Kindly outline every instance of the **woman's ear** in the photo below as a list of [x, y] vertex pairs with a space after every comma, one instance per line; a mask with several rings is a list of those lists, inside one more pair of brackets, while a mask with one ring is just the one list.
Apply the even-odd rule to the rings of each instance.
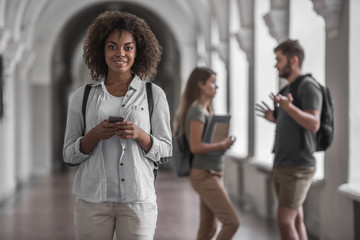
[[205, 84], [204, 84], [200, 81], [197, 83], [199, 88], [202, 89], [203, 88]]

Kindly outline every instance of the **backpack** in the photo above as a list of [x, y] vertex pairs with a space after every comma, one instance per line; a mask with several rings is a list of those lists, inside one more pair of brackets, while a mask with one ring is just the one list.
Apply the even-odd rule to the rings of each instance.
[[[312, 78], [319, 86], [321, 90], [323, 99], [322, 100], [322, 104], [320, 120], [320, 127], [316, 134], [316, 151], [324, 151], [329, 148], [332, 143], [334, 136], [334, 109], [333, 100], [329, 88], [321, 84], [314, 79], [311, 74], [307, 74], [302, 76], [290, 85], [290, 93], [292, 93], [293, 99], [293, 105], [300, 107], [301, 104], [297, 98], [297, 91], [298, 87], [304, 78], [308, 77]], [[304, 137], [305, 132], [301, 135]], [[303, 133], [304, 131], [303, 127], [302, 129]]]
[[186, 137], [185, 134], [175, 134], [175, 137], [173, 137], [173, 155], [172, 160], [174, 168], [175, 171], [178, 177], [181, 177], [188, 176], [190, 172], [192, 165], [193, 154], [192, 153]]

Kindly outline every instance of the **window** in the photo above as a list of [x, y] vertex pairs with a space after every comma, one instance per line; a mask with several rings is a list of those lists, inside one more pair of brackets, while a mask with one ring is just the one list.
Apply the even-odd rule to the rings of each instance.
[[[236, 136], [237, 140], [228, 152], [230, 154], [242, 158], [246, 157], [248, 153], [248, 112], [249, 96], [248, 91], [249, 67], [246, 55], [239, 47], [239, 45], [235, 37], [231, 34], [229, 43], [230, 53], [229, 71], [230, 77], [230, 114], [232, 115], [230, 129], [230, 134]], [[240, 20], [238, 8], [235, 1], [231, 1], [232, 6], [230, 6], [230, 33], [237, 33], [240, 29]]]
[[221, 49], [218, 25], [214, 18], [212, 18], [211, 27], [211, 45], [220, 48], [211, 52], [211, 67], [216, 73], [216, 80], [218, 88], [216, 95], [213, 102], [215, 114], [223, 115], [227, 113], [226, 107], [227, 81], [227, 76], [226, 72], [227, 72], [225, 64], [222, 60], [219, 55], [220, 51], [226, 51], [225, 49]]
[[[312, 1], [300, 1], [292, 0], [290, 3], [290, 29], [289, 34], [291, 39], [298, 39], [300, 43], [303, 47], [305, 52], [305, 57], [303, 65], [303, 73], [311, 73], [320, 83], [325, 84], [325, 48], [326, 36], [324, 19], [313, 10], [313, 5]], [[315, 153], [317, 168], [314, 178], [317, 179], [322, 179], [324, 176], [324, 153], [322, 152]]]
[[3, 58], [1, 54], [0, 56], [0, 120], [3, 117], [4, 113], [4, 98], [3, 100], [4, 96], [3, 83], [4, 80], [3, 79], [4, 74], [3, 63]]
[[[255, 103], [261, 103], [262, 100], [270, 106], [274, 105], [268, 95], [272, 92], [277, 93], [279, 83], [277, 70], [274, 68], [275, 64], [275, 56], [273, 50], [277, 43], [275, 39], [270, 36], [268, 27], [266, 25], [263, 16], [270, 11], [270, 1], [264, 0], [256, 0], [255, 5], [255, 61]], [[275, 125], [260, 117], [255, 117], [255, 159], [267, 165], [272, 165], [273, 159], [272, 149], [273, 145]]]

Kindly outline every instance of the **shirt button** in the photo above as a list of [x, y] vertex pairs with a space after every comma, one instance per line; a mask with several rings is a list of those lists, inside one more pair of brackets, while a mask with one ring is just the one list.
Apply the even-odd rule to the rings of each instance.
[[144, 110], [143, 106], [142, 108], [141, 106], [141, 110]]
[[125, 107], [125, 104], [122, 104], [122, 107]]
[[126, 180], [123, 178], [120, 180], [123, 182]]
[[125, 148], [122, 150], [125, 151], [127, 149]]
[[123, 163], [120, 163], [120, 166], [123, 166]]

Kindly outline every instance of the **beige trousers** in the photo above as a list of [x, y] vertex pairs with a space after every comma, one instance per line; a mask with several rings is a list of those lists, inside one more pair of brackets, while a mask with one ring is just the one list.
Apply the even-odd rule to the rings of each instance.
[[219, 240], [230, 240], [235, 234], [239, 226], [239, 221], [236, 212], [230, 199], [223, 185], [222, 173], [213, 171], [209, 171], [193, 168], [190, 174], [190, 180], [193, 187], [200, 197], [200, 225], [197, 237], [198, 240], [210, 240], [216, 233], [218, 222], [219, 220], [222, 224], [221, 229], [216, 239]]
[[75, 207], [75, 218], [76, 240], [113, 240], [115, 231], [117, 240], [153, 240], [157, 221], [157, 207], [156, 203], [130, 203], [128, 204], [113, 202], [92, 203], [76, 198]]

